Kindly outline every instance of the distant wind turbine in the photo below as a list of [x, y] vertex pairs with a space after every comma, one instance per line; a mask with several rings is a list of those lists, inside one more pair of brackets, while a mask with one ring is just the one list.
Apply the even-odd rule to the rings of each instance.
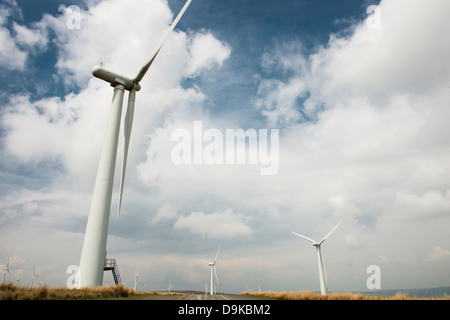
[[172, 281], [170, 279], [168, 287], [168, 291], [170, 294], [171, 290], [172, 289], [173, 289]]
[[256, 291], [254, 289], [250, 289], [247, 285], [246, 288], [247, 292], [251, 292]]
[[134, 290], [136, 293], [137, 289], [138, 279], [139, 275], [137, 273], [134, 277], [134, 281], [135, 279], [134, 284]]
[[2, 285], [5, 281], [6, 276], [7, 272], [8, 274], [10, 273], [9, 268], [9, 264], [10, 258], [8, 258], [7, 263], [5, 268], [4, 266], [2, 270], [5, 272], [3, 274]]
[[114, 91], [109, 120], [107, 126], [107, 130], [99, 164], [87, 223], [80, 261], [79, 275], [80, 275], [79, 287], [98, 287], [103, 285], [104, 264], [106, 257], [106, 249], [111, 203], [118, 144], [121, 117], [124, 94], [125, 90], [129, 91], [128, 104], [125, 118], [124, 133], [125, 137], [119, 199], [117, 216], [119, 217], [121, 207], [125, 175], [134, 111], [136, 92], [141, 89], [140, 83], [157, 56], [166, 40], [182, 17], [192, 0], [188, 0], [162, 39], [134, 79], [107, 70], [100, 66], [94, 67], [92, 71], [94, 76], [109, 83], [114, 87]]
[[40, 277], [36, 274], [35, 269], [33, 266], [33, 271], [31, 281], [30, 288], [34, 287], [33, 286], [33, 282], [35, 277]]
[[211, 269], [210, 282], [210, 294], [213, 295], [214, 295], [214, 279], [213, 274], [214, 272], [216, 280], [217, 286], [219, 282], [215, 266], [217, 261], [220, 249], [220, 245], [219, 247], [213, 262], [209, 262], [208, 265]]
[[317, 256], [318, 262], [319, 273], [320, 285], [321, 294], [324, 295], [326, 294], [326, 285], [327, 277], [326, 273], [325, 266], [323, 259], [321, 247], [322, 243], [331, 236], [331, 235], [338, 227], [342, 222], [341, 220], [320, 242], [318, 242], [313, 240], [309, 238], [299, 234], [292, 232], [292, 234], [296, 235], [312, 243], [312, 245], [316, 247]]

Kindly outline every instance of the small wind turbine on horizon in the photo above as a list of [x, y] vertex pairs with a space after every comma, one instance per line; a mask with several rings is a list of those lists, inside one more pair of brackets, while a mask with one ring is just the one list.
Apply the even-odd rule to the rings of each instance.
[[34, 287], [33, 286], [33, 282], [35, 277], [39, 277], [40, 276], [36, 274], [35, 269], [33, 266], [33, 271], [31, 281], [30, 288]]
[[170, 294], [171, 290], [172, 289], [173, 289], [172, 281], [170, 280], [169, 279], [168, 291]]
[[291, 233], [306, 240], [312, 243], [312, 245], [316, 247], [317, 256], [318, 262], [319, 274], [320, 286], [321, 294], [324, 295], [326, 294], [326, 286], [327, 278], [325, 266], [322, 254], [321, 246], [324, 241], [330, 237], [333, 232], [337, 229], [342, 222], [341, 220], [322, 240], [318, 242], [311, 239], [307, 237], [294, 232]]
[[247, 286], [249, 285], [246, 286], [246, 291], [248, 292], [252, 292], [256, 290], [254, 289], [252, 289]]
[[4, 266], [2, 270], [5, 272], [3, 274], [2, 285], [5, 281], [6, 276], [7, 272], [8, 274], [10, 273], [9, 268], [9, 264], [10, 258], [8, 257], [7, 263], [5, 268]]
[[125, 138], [117, 217], [119, 218], [121, 207], [130, 138], [133, 121], [136, 92], [141, 89], [140, 83], [156, 58], [166, 40], [173, 30], [187, 9], [192, 0], [188, 0], [162, 39], [135, 78], [130, 78], [105, 69], [101, 66], [94, 67], [92, 71], [94, 76], [109, 83], [114, 89], [113, 99], [104, 142], [99, 163], [85, 234], [80, 260], [79, 277], [78, 287], [98, 287], [103, 285], [104, 264], [106, 257], [106, 248], [112, 195], [120, 126], [124, 94], [124, 90], [129, 91], [128, 104], [125, 118], [124, 131]]
[[214, 289], [215, 289], [214, 285], [214, 281], [213, 272], [215, 275], [217, 286], [218, 284], [219, 283], [215, 265], [216, 265], [216, 261], [217, 261], [220, 249], [220, 245], [219, 247], [213, 262], [209, 262], [208, 265], [211, 269], [210, 282], [210, 294], [213, 295], [214, 295]]
[[136, 293], [137, 289], [138, 279], [139, 275], [137, 273], [134, 277], [134, 281], [135, 279], [134, 284], [134, 290]]

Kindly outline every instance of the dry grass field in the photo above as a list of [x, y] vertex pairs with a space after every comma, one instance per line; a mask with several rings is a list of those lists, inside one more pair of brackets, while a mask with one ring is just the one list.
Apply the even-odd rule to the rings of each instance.
[[320, 294], [307, 291], [303, 291], [299, 292], [243, 292], [242, 295], [261, 297], [266, 299], [279, 300], [450, 300], [450, 296], [446, 296], [438, 298], [425, 298], [411, 297], [406, 294], [400, 293], [394, 296], [382, 296], [370, 295], [347, 293], [333, 293], [325, 295]]
[[[57, 288], [51, 288], [47, 286], [38, 286], [33, 288], [16, 286], [12, 283], [6, 283], [4, 284], [0, 284], [0, 300], [92, 300], [115, 299], [130, 298], [137, 297], [141, 295], [166, 295], [169, 293], [147, 292], [134, 292], [134, 290], [123, 286], [110, 286], [98, 288], [69, 289], [65, 287]], [[180, 295], [177, 293], [171, 293], [171, 295]]]
[[31, 288], [17, 286], [11, 283], [0, 284], [0, 300], [88, 300], [97, 299], [120, 298], [127, 297], [134, 294], [134, 291], [123, 286], [111, 286], [99, 288], [95, 288], [69, 289], [65, 287], [57, 288], [50, 288], [47, 286], [39, 286]]
[[[134, 290], [123, 286], [112, 286], [97, 288], [69, 289], [65, 287], [57, 288], [51, 288], [47, 286], [40, 286], [32, 288], [16, 286], [12, 283], [0, 284], [0, 300], [93, 300], [116, 299], [138, 299], [143, 296], [158, 295], [182, 295], [181, 293], [171, 292], [173, 293], [145, 292], [134, 292]], [[413, 297], [400, 293], [394, 296], [382, 296], [358, 294], [346, 293], [334, 293], [323, 295], [307, 291], [301, 291], [299, 292], [244, 292], [240, 294], [243, 296], [256, 297], [271, 300], [450, 300], [450, 295], [445, 295], [444, 297], [428, 298], [423, 298]]]

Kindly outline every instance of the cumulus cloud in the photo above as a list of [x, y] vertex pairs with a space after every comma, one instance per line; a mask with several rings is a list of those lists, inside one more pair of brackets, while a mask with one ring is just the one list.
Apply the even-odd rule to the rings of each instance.
[[[374, 30], [367, 27], [365, 23], [357, 24], [350, 36], [332, 35], [327, 45], [319, 48], [316, 53], [306, 57], [302, 54], [301, 45], [296, 43], [284, 44], [275, 50], [270, 56], [272, 60], [263, 59], [264, 65], [267, 69], [293, 73], [291, 77], [283, 80], [273, 79], [264, 79], [260, 84], [258, 106], [271, 121], [276, 121], [280, 125], [285, 125], [301, 119], [301, 111], [310, 117], [324, 108], [331, 108], [343, 103], [347, 104], [357, 97], [366, 97], [369, 103], [377, 107], [385, 106], [395, 96], [435, 93], [441, 88], [443, 83], [448, 83], [450, 65], [445, 57], [449, 54], [450, 45], [448, 40], [436, 41], [435, 36], [448, 27], [444, 11], [449, 10], [450, 4], [440, 0], [431, 9], [422, 0], [409, 1], [381, 1], [379, 8], [382, 17], [381, 24], [382, 28]], [[417, 16], [421, 18], [421, 23], [416, 23]], [[402, 12], [401, 18], [396, 14]]]
[[0, 67], [5, 68], [11, 70], [23, 70], [27, 59], [27, 52], [20, 49], [16, 40], [14, 36], [8, 29], [5, 25], [10, 17], [13, 13], [14, 9], [17, 9], [17, 3], [8, 1], [7, 3], [0, 5]]
[[188, 62], [187, 74], [193, 77], [204, 69], [210, 69], [214, 67], [220, 67], [226, 59], [228, 59], [231, 53], [231, 48], [226, 44], [221, 43], [220, 41], [211, 34], [207, 33], [200, 33], [195, 35], [191, 41], [190, 48], [190, 59]]
[[45, 29], [37, 27], [30, 29], [24, 26], [17, 24], [15, 21], [13, 24], [13, 28], [16, 34], [15, 38], [17, 43], [21, 45], [33, 49], [31, 50], [42, 51], [46, 49], [48, 42], [48, 36]]
[[443, 260], [448, 259], [450, 258], [450, 251], [442, 248], [440, 247], [435, 247], [432, 253], [430, 253], [426, 259], [426, 261], [436, 262], [439, 261]]
[[176, 209], [170, 204], [164, 204], [159, 210], [153, 220], [154, 223], [158, 222], [162, 220], [170, 220], [178, 217], [178, 215]]
[[396, 207], [405, 214], [429, 218], [433, 217], [438, 218], [450, 214], [450, 190], [443, 192], [435, 190], [430, 190], [422, 195], [412, 194], [408, 192], [398, 192], [396, 199]]
[[174, 225], [176, 229], [187, 229], [194, 233], [196, 233], [213, 238], [231, 238], [250, 235], [252, 233], [252, 229], [245, 224], [247, 219], [238, 213], [235, 213], [232, 209], [228, 209], [222, 212], [214, 212], [209, 214], [201, 212], [193, 212], [188, 216], [179, 218]]

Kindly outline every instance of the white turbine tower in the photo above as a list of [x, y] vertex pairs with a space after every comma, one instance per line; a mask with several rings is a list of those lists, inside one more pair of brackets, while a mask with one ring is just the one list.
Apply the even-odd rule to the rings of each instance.
[[3, 274], [2, 285], [5, 281], [6, 276], [7, 272], [8, 274], [10, 273], [9, 268], [9, 264], [10, 258], [8, 258], [7, 263], [5, 268], [4, 266], [2, 270], [5, 272]]
[[171, 290], [172, 289], [173, 289], [172, 281], [170, 280], [169, 279], [168, 291], [170, 294]]
[[112, 104], [104, 143], [99, 163], [85, 234], [81, 255], [79, 272], [80, 278], [78, 287], [85, 287], [89, 286], [96, 287], [103, 286], [104, 263], [106, 258], [106, 248], [115, 168], [123, 100], [125, 90], [129, 91], [128, 105], [125, 118], [124, 133], [125, 137], [124, 144], [123, 162], [120, 186], [120, 192], [118, 206], [118, 218], [120, 213], [129, 145], [133, 119], [136, 92], [142, 88], [139, 84], [154, 61], [166, 40], [177, 24], [188, 7], [192, 0], [188, 0], [173, 23], [142, 68], [134, 79], [109, 71], [101, 67], [94, 67], [92, 71], [94, 76], [109, 83], [114, 89]]
[[31, 281], [30, 288], [34, 287], [33, 286], [33, 282], [35, 277], [40, 277], [35, 273], [35, 269], [33, 266], [33, 271]]
[[214, 295], [214, 279], [213, 274], [214, 272], [217, 284], [218, 286], [218, 278], [215, 266], [219, 253], [220, 249], [220, 245], [216, 254], [215, 258], [213, 262], [209, 262], [208, 265], [211, 269], [210, 282], [210, 294], [213, 295]]
[[134, 277], [134, 281], [135, 279], [134, 284], [134, 289], [135, 293], [137, 291], [138, 277], [139, 277], [137, 273]]
[[316, 247], [317, 256], [318, 262], [319, 273], [320, 285], [321, 294], [324, 295], [326, 294], [326, 284], [327, 278], [325, 266], [323, 259], [321, 247], [322, 243], [331, 236], [331, 235], [337, 228], [342, 222], [341, 220], [320, 242], [318, 242], [313, 240], [309, 238], [299, 234], [292, 232], [292, 234], [296, 235], [312, 243], [312, 245]]

